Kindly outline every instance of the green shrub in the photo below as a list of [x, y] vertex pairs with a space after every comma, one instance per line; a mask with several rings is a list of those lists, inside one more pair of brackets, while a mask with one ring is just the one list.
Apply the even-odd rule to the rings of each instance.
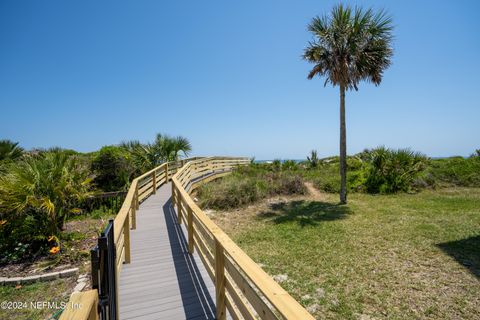
[[32, 245], [32, 250], [46, 243], [46, 239], [50, 236], [58, 236], [67, 217], [75, 210], [77, 205], [89, 194], [91, 178], [86, 166], [79, 161], [77, 157], [67, 155], [61, 152], [48, 152], [35, 156], [29, 156], [9, 165], [5, 174], [0, 176], [0, 237], [1, 241], [0, 245], [2, 254], [8, 252], [20, 242], [25, 244]]
[[282, 165], [281, 160], [277, 159], [274, 159], [272, 163], [270, 167], [271, 167], [273, 171], [280, 171], [282, 169]]
[[270, 196], [279, 195], [283, 195], [306, 194], [306, 189], [302, 177], [289, 171], [283, 172], [273, 172], [265, 168], [260, 168], [254, 165], [247, 167], [240, 167], [234, 173], [216, 181], [201, 186], [198, 190], [197, 195], [200, 199], [200, 205], [205, 208], [219, 209], [224, 210], [244, 206], [265, 198]]
[[310, 156], [307, 156], [307, 167], [311, 169], [316, 168], [318, 167], [320, 163], [320, 159], [318, 157], [317, 152], [316, 150], [312, 150], [310, 153]]
[[[338, 193], [340, 190], [340, 185], [339, 164], [337, 161], [336, 163], [324, 164], [310, 174], [308, 179], [312, 181], [315, 187], [319, 190], [330, 193]], [[347, 188], [350, 192], [361, 191], [365, 190], [364, 184], [366, 179], [367, 165], [363, 162], [356, 159], [347, 158], [347, 166], [349, 167], [349, 171], [347, 171]]]
[[18, 142], [14, 142], [9, 140], [0, 140], [0, 162], [7, 161], [13, 161], [20, 158], [23, 155], [24, 149], [18, 146]]
[[401, 191], [406, 192], [411, 191], [414, 186], [415, 180], [419, 178], [426, 168], [428, 164], [428, 159], [424, 155], [412, 151], [408, 149], [404, 149], [394, 150], [383, 147], [378, 148], [370, 151], [369, 168], [365, 182], [366, 191], [370, 193], [393, 193]]
[[437, 185], [472, 187], [480, 187], [480, 157], [476, 156], [469, 157], [471, 158], [454, 157], [443, 159], [436, 159], [431, 161], [431, 165], [428, 170], [428, 173]]
[[293, 160], [286, 160], [282, 163], [281, 168], [283, 170], [294, 170], [298, 169], [298, 167], [297, 163]]
[[0, 175], [4, 173], [8, 164], [19, 159], [23, 156], [24, 152], [24, 149], [18, 146], [18, 142], [14, 142], [9, 140], [0, 140]]
[[119, 191], [127, 189], [130, 181], [135, 175], [140, 173], [132, 162], [128, 152], [123, 148], [115, 146], [104, 146], [95, 154], [91, 164], [91, 170], [95, 173], [94, 183], [98, 188], [104, 191]]

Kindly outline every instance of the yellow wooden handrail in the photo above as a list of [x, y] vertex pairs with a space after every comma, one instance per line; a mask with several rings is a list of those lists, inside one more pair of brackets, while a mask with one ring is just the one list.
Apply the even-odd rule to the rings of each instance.
[[69, 301], [66, 306], [59, 319], [62, 320], [98, 320], [98, 313], [97, 309], [98, 301], [98, 294], [97, 290], [88, 290], [90, 291], [81, 292], [72, 294]]
[[234, 319], [304, 319], [315, 319], [261, 268], [218, 227], [197, 205], [190, 196], [191, 192], [199, 185], [227, 174], [237, 166], [248, 164], [249, 160], [245, 158], [225, 158], [213, 157], [187, 162], [172, 178], [172, 203], [177, 209], [179, 223], [186, 223], [188, 234], [188, 247], [191, 254], [195, 247], [216, 287], [216, 301], [217, 319], [225, 319], [227, 308]]
[[[186, 159], [172, 162], [164, 163], [132, 180], [132, 181], [122, 206], [114, 219], [114, 240], [116, 248], [116, 254], [117, 282], [123, 263], [131, 263], [130, 240], [130, 229], [136, 229], [136, 212], [141, 202], [156, 192], [159, 187], [167, 182], [180, 167], [185, 163], [198, 159], [200, 157], [194, 157]], [[98, 294], [97, 290], [91, 290], [89, 291], [76, 293], [72, 295], [68, 304], [60, 319], [65, 320], [69, 319], [82, 320], [89, 320], [98, 319], [97, 305], [98, 303]], [[77, 307], [80, 301], [82, 305], [81, 309]], [[117, 288], [116, 292], [118, 293], [118, 283], [116, 283]]]
[[[117, 281], [123, 264], [131, 262], [130, 247], [130, 229], [136, 229], [136, 212], [141, 202], [156, 192], [159, 187], [172, 180], [172, 204], [177, 207], [178, 223], [187, 223], [188, 239], [188, 247], [190, 254], [196, 249], [216, 287], [216, 306], [218, 319], [226, 319], [227, 309], [234, 319], [315, 319], [245, 253], [199, 208], [190, 195], [199, 185], [228, 174], [235, 168], [250, 163], [248, 158], [216, 157], [200, 158], [196, 157], [174, 162], [164, 163], [134, 179], [131, 184], [121, 208], [114, 220], [114, 236], [117, 253]], [[73, 319], [86, 320], [98, 319], [97, 307], [98, 295], [96, 289], [84, 292], [73, 294], [60, 319], [65, 320]], [[80, 301], [83, 308], [75, 308]]]

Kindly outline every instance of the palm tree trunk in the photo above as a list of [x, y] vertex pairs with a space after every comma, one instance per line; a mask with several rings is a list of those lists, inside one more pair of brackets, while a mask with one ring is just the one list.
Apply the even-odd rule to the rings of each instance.
[[340, 175], [341, 179], [340, 196], [340, 204], [346, 204], [347, 202], [346, 177], [347, 171], [346, 155], [347, 157], [346, 148], [346, 134], [345, 111], [345, 87], [342, 85], [340, 85]]

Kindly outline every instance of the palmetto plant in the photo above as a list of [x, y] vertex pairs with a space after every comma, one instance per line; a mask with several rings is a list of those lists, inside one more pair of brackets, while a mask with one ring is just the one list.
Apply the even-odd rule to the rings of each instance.
[[24, 149], [20, 147], [19, 148], [18, 143], [10, 141], [11, 140], [0, 140], [0, 161], [10, 160], [14, 160], [20, 158], [23, 154]]
[[188, 156], [192, 149], [190, 142], [186, 138], [181, 136], [176, 136], [178, 137], [173, 138], [173, 151], [171, 160], [175, 161], [179, 159], [180, 157], [180, 153], [181, 153], [186, 157]]
[[161, 158], [156, 149], [150, 144], [143, 144], [138, 141], [135, 140], [131, 141], [123, 142], [119, 145], [126, 149], [130, 155], [133, 162], [138, 170], [142, 172], [149, 170], [157, 166], [161, 162]]
[[179, 159], [182, 152], [184, 156], [188, 156], [188, 153], [192, 150], [191, 145], [187, 138], [180, 136], [175, 137], [171, 137], [167, 135], [157, 134], [156, 138], [153, 144], [153, 146], [157, 151], [162, 161], [175, 161]]
[[341, 179], [340, 202], [347, 203], [346, 184], [346, 136], [345, 113], [345, 90], [358, 90], [359, 81], [367, 81], [379, 86], [385, 69], [389, 67], [393, 53], [391, 45], [393, 27], [391, 18], [383, 11], [375, 12], [371, 9], [365, 10], [358, 8], [352, 10], [349, 6], [339, 5], [333, 8], [331, 14], [320, 17], [315, 17], [307, 28], [313, 34], [314, 39], [305, 50], [303, 58], [314, 65], [307, 78], [312, 79], [317, 75], [325, 78], [324, 86], [329, 83], [335, 86], [339, 86], [340, 94], [340, 173]]
[[164, 162], [169, 161], [175, 161], [179, 159], [181, 154], [188, 157], [188, 153], [192, 150], [191, 145], [187, 138], [179, 136], [175, 137], [171, 137], [167, 135], [157, 134], [155, 141], [152, 143], [143, 144], [138, 141], [133, 141], [123, 142], [121, 146], [129, 151], [136, 166], [143, 171], [152, 169]]
[[369, 193], [394, 193], [400, 191], [409, 192], [412, 185], [415, 180], [426, 168], [428, 164], [428, 158], [423, 154], [407, 149], [402, 149], [394, 150], [383, 147], [380, 147], [364, 153], [368, 158], [369, 168], [365, 185]]
[[17, 162], [8, 165], [6, 173], [0, 177], [0, 212], [5, 215], [6, 221], [13, 220], [25, 215], [31, 216], [36, 222], [36, 227], [44, 236], [53, 235], [58, 235], [66, 219], [84, 198], [90, 195], [91, 177], [86, 167], [74, 156], [70, 156], [62, 152], [48, 152], [41, 155], [27, 157]]

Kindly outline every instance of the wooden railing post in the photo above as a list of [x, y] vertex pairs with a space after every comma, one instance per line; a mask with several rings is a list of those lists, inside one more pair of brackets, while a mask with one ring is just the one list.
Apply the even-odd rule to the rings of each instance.
[[168, 162], [166, 162], [165, 165], [165, 183], [168, 183], [169, 179], [168, 170]]
[[225, 290], [225, 275], [224, 271], [225, 263], [224, 249], [218, 239], [215, 239], [215, 277], [216, 299], [216, 320], [225, 320], [226, 318]]
[[172, 194], [171, 201], [172, 203], [172, 207], [175, 211], [176, 197], [176, 193], [175, 195], [176, 189], [175, 185], [172, 181]]
[[156, 188], [157, 190], [156, 183], [156, 171], [155, 169], [152, 173], [152, 185], [153, 189], [152, 193], [155, 194], [156, 194]]
[[139, 192], [138, 183], [137, 181], [136, 186], [134, 197], [135, 207], [137, 211], [139, 208]]
[[125, 263], [130, 263], [131, 259], [130, 240], [130, 222], [128, 218], [126, 218], [124, 224], [123, 228], [124, 238], [125, 260]]
[[135, 201], [133, 198], [130, 207], [130, 211], [131, 225], [132, 229], [136, 229], [136, 206]]
[[188, 250], [190, 254], [193, 254], [194, 252], [194, 244], [193, 225], [193, 212], [191, 208], [187, 205], [187, 221], [188, 227], [187, 225], [188, 235]]
[[182, 198], [181, 194], [180, 194], [177, 189], [176, 202], [177, 206], [178, 220], [178, 224], [181, 224], [182, 222]]

